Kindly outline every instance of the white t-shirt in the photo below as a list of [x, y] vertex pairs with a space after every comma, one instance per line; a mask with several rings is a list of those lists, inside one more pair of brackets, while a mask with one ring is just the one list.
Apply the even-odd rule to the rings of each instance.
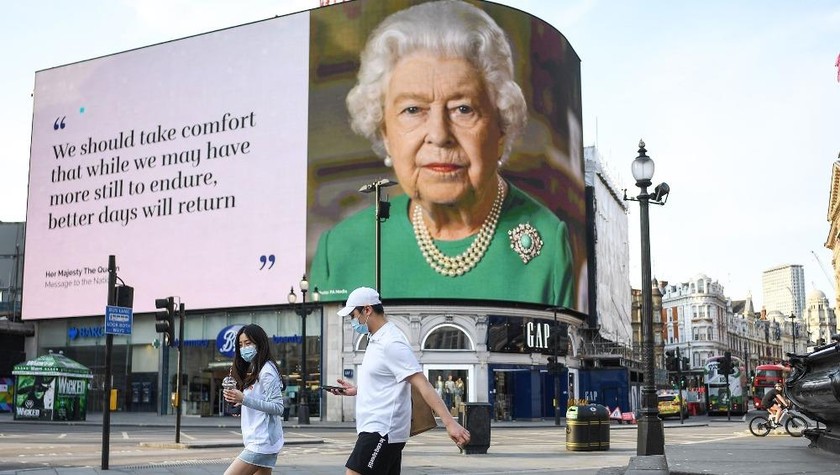
[[388, 322], [370, 337], [359, 373], [358, 390], [356, 402], [357, 432], [373, 432], [388, 435], [389, 443], [406, 442], [409, 437], [411, 417], [411, 394], [410, 385], [406, 379], [422, 370], [404, 335], [392, 322]]
[[244, 444], [246, 449], [256, 453], [273, 454], [279, 453], [284, 443], [281, 419], [283, 408], [282, 382], [274, 364], [267, 362], [260, 371], [259, 378], [257, 382], [243, 391], [244, 395], [241, 411], [241, 428]]

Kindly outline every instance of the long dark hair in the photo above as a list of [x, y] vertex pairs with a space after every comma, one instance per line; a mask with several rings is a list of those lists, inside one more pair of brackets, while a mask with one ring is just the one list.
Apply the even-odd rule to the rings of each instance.
[[[237, 333], [235, 341], [235, 354], [231, 373], [237, 382], [238, 389], [242, 390], [254, 384], [259, 378], [259, 374], [263, 366], [267, 363], [274, 364], [279, 376], [279, 369], [277, 367], [272, 354], [268, 337], [266, 333], [259, 325], [254, 324], [250, 324], [242, 327]], [[240, 351], [240, 336], [244, 333], [257, 349], [257, 354], [251, 362], [246, 362], [242, 357]]]

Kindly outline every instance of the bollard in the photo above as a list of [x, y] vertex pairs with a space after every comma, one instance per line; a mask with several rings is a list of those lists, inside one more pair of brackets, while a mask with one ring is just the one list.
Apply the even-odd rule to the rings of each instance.
[[471, 440], [462, 449], [465, 454], [486, 454], [490, 445], [491, 435], [491, 429], [490, 422], [492, 413], [490, 403], [466, 403], [463, 418], [464, 422], [463, 426], [470, 432]]

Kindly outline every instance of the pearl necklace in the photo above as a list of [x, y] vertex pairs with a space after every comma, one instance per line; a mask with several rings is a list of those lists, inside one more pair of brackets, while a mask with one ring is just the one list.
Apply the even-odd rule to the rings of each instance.
[[461, 276], [474, 268], [483, 257], [493, 238], [500, 214], [502, 204], [504, 200], [506, 188], [504, 181], [499, 176], [497, 192], [490, 212], [471, 245], [462, 253], [453, 257], [443, 254], [437, 247], [433, 240], [423, 219], [422, 209], [419, 204], [415, 205], [412, 218], [415, 235], [418, 245], [426, 261], [436, 272], [445, 276], [454, 277]]

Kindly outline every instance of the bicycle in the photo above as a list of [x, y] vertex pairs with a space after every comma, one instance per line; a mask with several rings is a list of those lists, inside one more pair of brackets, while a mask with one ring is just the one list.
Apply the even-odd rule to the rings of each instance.
[[784, 407], [781, 412], [776, 423], [769, 420], [767, 416], [762, 415], [758, 415], [752, 418], [749, 423], [749, 430], [754, 436], [763, 437], [769, 434], [770, 431], [776, 428], [784, 426], [786, 432], [793, 437], [801, 437], [808, 428], [809, 424], [806, 419], [792, 412], [790, 408]]

